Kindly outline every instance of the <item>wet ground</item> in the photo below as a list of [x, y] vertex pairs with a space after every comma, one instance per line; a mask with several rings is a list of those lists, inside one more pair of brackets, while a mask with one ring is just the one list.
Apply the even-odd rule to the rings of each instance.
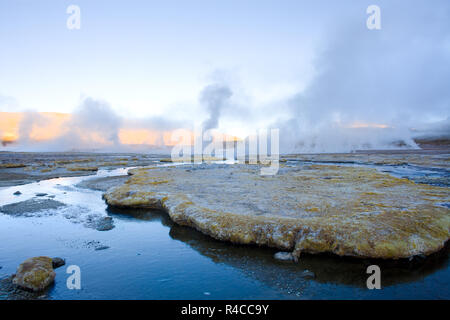
[[0, 152], [0, 187], [20, 185], [42, 180], [61, 177], [86, 176], [94, 174], [99, 168], [108, 169], [149, 165], [159, 161], [160, 156], [143, 154], [118, 154], [110, 153], [106, 154], [96, 153], [78, 153], [74, 152], [62, 153], [34, 153], [24, 152], [20, 153], [4, 152]]
[[[173, 224], [165, 213], [156, 211], [108, 209], [102, 199], [102, 191], [107, 187], [111, 176], [120, 183], [127, 172], [126, 167], [155, 163], [155, 157], [143, 158], [128, 154], [132, 160], [122, 167], [118, 165], [100, 166], [98, 171], [73, 177], [64, 177], [32, 182], [35, 176], [33, 170], [25, 182], [0, 188], [0, 234], [0, 299], [38, 298], [43, 299], [412, 299], [450, 299], [449, 245], [440, 252], [427, 258], [415, 258], [411, 261], [381, 261], [341, 258], [329, 255], [302, 255], [298, 263], [278, 261], [273, 258], [275, 250], [250, 246], [240, 246], [217, 241], [194, 230]], [[56, 270], [56, 282], [47, 292], [37, 295], [30, 295], [17, 290], [8, 284], [8, 278], [25, 259], [40, 255], [64, 257], [67, 265]], [[448, 187], [449, 171], [444, 165], [425, 166], [420, 162], [412, 164], [341, 163], [343, 165], [368, 165], [395, 175], [404, 176], [421, 183], [428, 183]], [[367, 290], [366, 267], [378, 263], [382, 272], [382, 290]], [[81, 269], [81, 290], [69, 290], [66, 285], [66, 267], [77, 264]], [[327, 163], [327, 159], [308, 159], [288, 158], [285, 165], [300, 165], [306, 160]], [[24, 174], [21, 167], [4, 169]], [[28, 154], [29, 161], [27, 165], [39, 163]], [[50, 154], [51, 161], [61, 161]], [[445, 165], [445, 157], [438, 160]], [[80, 159], [87, 158], [81, 153]]]

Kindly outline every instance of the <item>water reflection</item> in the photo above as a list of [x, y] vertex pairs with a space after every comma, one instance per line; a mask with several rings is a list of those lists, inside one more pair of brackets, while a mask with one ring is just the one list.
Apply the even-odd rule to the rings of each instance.
[[[170, 228], [169, 234], [172, 239], [183, 242], [193, 249], [217, 264], [224, 264], [240, 270], [246, 275], [267, 285], [289, 293], [301, 291], [306, 287], [309, 281], [314, 281], [319, 283], [351, 286], [357, 288], [366, 288], [367, 275], [366, 270], [369, 265], [375, 264], [381, 267], [383, 288], [399, 284], [419, 281], [437, 271], [448, 267], [450, 247], [449, 242], [441, 251], [426, 258], [415, 257], [412, 261], [405, 259], [395, 261], [374, 259], [362, 259], [336, 256], [329, 254], [322, 254], [318, 255], [304, 254], [298, 263], [287, 262], [275, 260], [273, 256], [277, 250], [263, 247], [233, 244], [216, 240], [191, 228], [177, 225], [171, 221], [166, 213], [159, 211], [141, 209], [137, 210], [127, 209], [108, 208], [108, 214], [117, 219], [135, 219], [157, 221]], [[312, 271], [315, 275], [314, 280], [304, 278], [305, 270]]]

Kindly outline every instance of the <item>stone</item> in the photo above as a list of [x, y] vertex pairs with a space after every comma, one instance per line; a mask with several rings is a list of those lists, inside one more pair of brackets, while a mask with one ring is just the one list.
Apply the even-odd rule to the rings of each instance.
[[65, 260], [61, 258], [57, 257], [53, 257], [55, 258], [52, 258], [52, 265], [53, 269], [56, 269], [64, 265], [65, 265]]
[[261, 166], [238, 164], [227, 166], [207, 165], [187, 173], [185, 166], [138, 168], [130, 171], [130, 177], [125, 183], [110, 189], [103, 196], [109, 206], [132, 208], [151, 208], [164, 210], [176, 224], [192, 227], [216, 239], [243, 244], [255, 244], [292, 252], [296, 258], [302, 253], [322, 253], [327, 252], [342, 256], [391, 259], [407, 258], [417, 255], [429, 255], [443, 248], [450, 235], [450, 209], [441, 204], [450, 202], [448, 188], [421, 184], [380, 172], [374, 168], [355, 166], [306, 164], [299, 167], [281, 164], [277, 175], [263, 177], [259, 175]]
[[300, 276], [303, 278], [308, 279], [314, 279], [316, 277], [314, 273], [314, 272], [308, 270], [304, 270], [301, 274]]
[[97, 223], [96, 230], [101, 231], [108, 231], [114, 228], [114, 225], [112, 217], [107, 216], [109, 217], [104, 217], [98, 220]]
[[115, 227], [114, 225], [113, 218], [109, 216], [101, 216], [93, 214], [94, 215], [89, 215], [86, 220], [85, 225], [86, 226], [90, 228], [96, 229], [98, 231], [108, 231], [114, 228]]
[[23, 289], [13, 284], [13, 276], [7, 276], [5, 277], [0, 277], [0, 300], [40, 300], [45, 299], [48, 297], [42, 298], [42, 292], [34, 292], [27, 289]]
[[35, 195], [38, 197], [42, 197], [47, 195], [47, 193], [36, 193]]
[[278, 260], [285, 261], [294, 261], [296, 260], [292, 253], [288, 252], [278, 252], [274, 254], [274, 258]]
[[43, 256], [26, 259], [19, 267], [13, 279], [13, 284], [25, 289], [37, 292], [41, 291], [45, 289], [53, 283], [55, 278], [55, 272], [53, 271], [52, 260], [51, 258]]
[[98, 246], [97, 248], [96, 246], [94, 250], [97, 251], [105, 250], [109, 248], [109, 246]]
[[31, 216], [40, 212], [51, 210], [59, 209], [66, 206], [65, 204], [51, 199], [40, 198], [34, 199], [35, 198], [27, 200], [6, 205], [0, 207], [0, 211], [8, 215], [15, 216]]
[[23, 194], [19, 191], [17, 191], [12, 194], [14, 195], [19, 195]]

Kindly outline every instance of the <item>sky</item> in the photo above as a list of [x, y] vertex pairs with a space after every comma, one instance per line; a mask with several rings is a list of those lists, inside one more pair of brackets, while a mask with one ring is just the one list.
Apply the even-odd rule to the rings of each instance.
[[[17, 99], [20, 108], [29, 108], [41, 111], [55, 111], [68, 112], [72, 110], [82, 95], [108, 100], [118, 112], [125, 108], [127, 116], [131, 110], [136, 116], [159, 114], [170, 105], [188, 102], [196, 102], [199, 92], [215, 71], [220, 70], [237, 73], [248, 86], [249, 94], [254, 94], [262, 100], [295, 90], [306, 80], [311, 58], [315, 31], [309, 30], [307, 22], [314, 18], [295, 1], [278, 6], [274, 2], [254, 1], [32, 1], [2, 1], [0, 5], [0, 39], [2, 46], [0, 57], [0, 82], [1, 94]], [[66, 9], [71, 4], [77, 4], [81, 10], [81, 30], [67, 30], [66, 25]]]
[[[0, 111], [45, 111], [71, 113], [92, 104], [92, 99], [108, 106], [105, 110], [120, 118], [146, 119], [153, 123], [179, 122], [213, 123], [227, 132], [242, 136], [259, 127], [279, 127], [285, 140], [293, 147], [303, 145], [294, 139], [315, 140], [314, 145], [324, 143], [337, 135], [361, 145], [375, 138], [370, 131], [380, 125], [390, 128], [388, 137], [409, 139], [411, 129], [439, 126], [438, 130], [448, 130], [450, 95], [450, 1], [325, 1], [209, 0], [173, 1], [108, 1], [94, 0], [48, 1], [0, 0]], [[368, 5], [377, 4], [381, 10], [381, 30], [369, 30], [366, 25]], [[69, 30], [65, 24], [70, 15], [66, 11], [69, 5], [78, 5], [81, 11], [81, 29]], [[355, 140], [345, 128], [364, 124], [369, 130]]]

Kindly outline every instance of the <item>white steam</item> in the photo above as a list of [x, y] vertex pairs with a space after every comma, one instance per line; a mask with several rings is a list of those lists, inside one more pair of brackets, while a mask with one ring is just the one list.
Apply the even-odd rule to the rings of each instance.
[[227, 103], [232, 95], [231, 89], [228, 86], [219, 84], [212, 84], [205, 87], [202, 91], [200, 97], [200, 103], [207, 109], [209, 116], [202, 124], [203, 130], [216, 129], [219, 125], [219, 121], [221, 114], [223, 108], [227, 106]]

